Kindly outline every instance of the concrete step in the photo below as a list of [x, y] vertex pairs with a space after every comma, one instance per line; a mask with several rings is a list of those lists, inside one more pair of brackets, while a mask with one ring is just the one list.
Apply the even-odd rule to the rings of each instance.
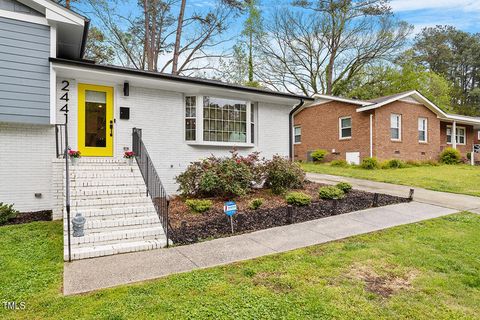
[[101, 180], [108, 179], [125, 179], [138, 178], [143, 179], [140, 171], [132, 171], [134, 172], [128, 171], [86, 171], [71, 173], [70, 177], [71, 181], [97, 180], [97, 179]]
[[[116, 254], [139, 251], [149, 250], [162, 248], [166, 246], [166, 239], [153, 239], [151, 240], [145, 240], [126, 242], [117, 243], [115, 244], [97, 245], [90, 247], [78, 247], [72, 248], [72, 260], [76, 260], [97, 257]], [[69, 248], [65, 247], [64, 252], [64, 258], [66, 262], [68, 259], [68, 249]]]
[[79, 179], [70, 181], [71, 189], [82, 188], [87, 188], [108, 187], [119, 187], [123, 186], [138, 187], [146, 188], [143, 179], [139, 177], [132, 178], [107, 179]]
[[[142, 216], [154, 214], [156, 215], [156, 212], [154, 208], [152, 203], [141, 206], [116, 207], [100, 209], [98, 208], [82, 208], [84, 209], [72, 208], [71, 211], [71, 216], [72, 218], [78, 213], [87, 218], [106, 218], [104, 219], [113, 218], [119, 219], [125, 217]], [[66, 216], [66, 212], [64, 212], [64, 217]]]
[[[120, 219], [115, 217], [111, 218], [86, 218], [86, 222], [84, 228], [86, 230], [88, 230], [87, 234], [106, 231], [104, 230], [108, 228], [109, 231], [123, 230], [127, 228], [131, 228], [131, 229], [144, 227], [152, 227], [156, 225], [160, 226], [160, 221], [157, 215], [152, 213], [148, 215], [126, 217]], [[64, 226], [64, 230], [68, 230], [66, 220], [65, 221]]]
[[112, 198], [92, 199], [87, 199], [71, 200], [71, 207], [80, 211], [83, 209], [96, 209], [94, 208], [101, 209], [120, 207], [127, 206], [142, 206], [153, 205], [150, 198], [144, 194], [143, 196], [133, 197]]
[[[163, 228], [160, 223], [156, 224], [156, 225], [143, 228], [128, 229], [116, 230], [111, 231], [107, 228], [101, 231], [97, 232], [91, 232], [88, 230], [85, 231], [85, 235], [82, 237], [73, 237], [73, 230], [71, 230], [72, 234], [71, 240], [71, 244], [77, 246], [89, 246], [96, 245], [109, 244], [121, 241], [128, 240], [147, 240], [164, 237], [164, 233]], [[65, 239], [67, 233], [65, 231]]]
[[146, 196], [146, 187], [114, 186], [110, 187], [106, 187], [88, 188], [80, 187], [72, 188], [70, 195], [71, 195], [71, 199], [98, 199], [116, 197], [129, 197]]
[[126, 171], [139, 171], [138, 166], [120, 165], [108, 165], [102, 166], [96, 165], [80, 165], [78, 166], [74, 166], [70, 167], [70, 171], [71, 173], [88, 171], [119, 171], [117, 170]]

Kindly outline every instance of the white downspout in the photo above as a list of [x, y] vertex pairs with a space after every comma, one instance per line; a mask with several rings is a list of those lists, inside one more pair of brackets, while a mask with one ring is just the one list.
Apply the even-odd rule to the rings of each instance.
[[[475, 149], [475, 135], [473, 135], [472, 146], [471, 157], [470, 155], [471, 165], [474, 166], [475, 164], [475, 151], [474, 153]], [[474, 131], [475, 133], [475, 130]]]
[[370, 158], [374, 157], [373, 156], [373, 114], [370, 114], [370, 133], [369, 131], [370, 137]]
[[452, 131], [451, 136], [452, 147], [453, 149], [457, 149], [456, 132], [456, 121], [453, 121]]

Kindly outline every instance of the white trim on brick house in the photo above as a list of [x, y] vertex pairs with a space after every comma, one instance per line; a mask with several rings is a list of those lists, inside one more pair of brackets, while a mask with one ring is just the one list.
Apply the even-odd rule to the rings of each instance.
[[[352, 126], [353, 128], [352, 117], [350, 116], [344, 116], [339, 118], [339, 140], [347, 140], [352, 138]], [[343, 127], [342, 120], [347, 120], [345, 119], [350, 119], [350, 125], [348, 126]], [[348, 136], [343, 136], [343, 130], [345, 129], [350, 129], [350, 135]]]

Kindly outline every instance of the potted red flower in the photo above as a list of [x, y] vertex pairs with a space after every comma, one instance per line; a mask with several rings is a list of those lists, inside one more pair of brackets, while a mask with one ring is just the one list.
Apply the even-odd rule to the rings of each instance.
[[71, 163], [74, 167], [76, 164], [77, 166], [78, 160], [81, 156], [81, 152], [80, 151], [70, 150], [68, 152], [69, 158], [70, 156]]
[[124, 156], [125, 159], [127, 159], [127, 162], [130, 166], [133, 165], [133, 160], [135, 156], [135, 153], [132, 151], [125, 151]]

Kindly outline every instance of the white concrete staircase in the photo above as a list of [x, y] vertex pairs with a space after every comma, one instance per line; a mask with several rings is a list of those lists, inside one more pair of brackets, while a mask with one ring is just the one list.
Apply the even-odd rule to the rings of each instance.
[[[86, 219], [84, 237], [73, 237], [73, 228], [71, 223], [71, 259], [75, 260], [129, 252], [161, 248], [165, 246], [167, 242], [163, 229], [150, 197], [146, 195], [146, 187], [136, 162], [130, 167], [123, 159], [103, 158], [81, 158], [76, 166], [70, 165], [71, 197], [71, 220], [80, 212]], [[68, 229], [66, 212], [64, 209], [64, 260], [68, 260]]]

